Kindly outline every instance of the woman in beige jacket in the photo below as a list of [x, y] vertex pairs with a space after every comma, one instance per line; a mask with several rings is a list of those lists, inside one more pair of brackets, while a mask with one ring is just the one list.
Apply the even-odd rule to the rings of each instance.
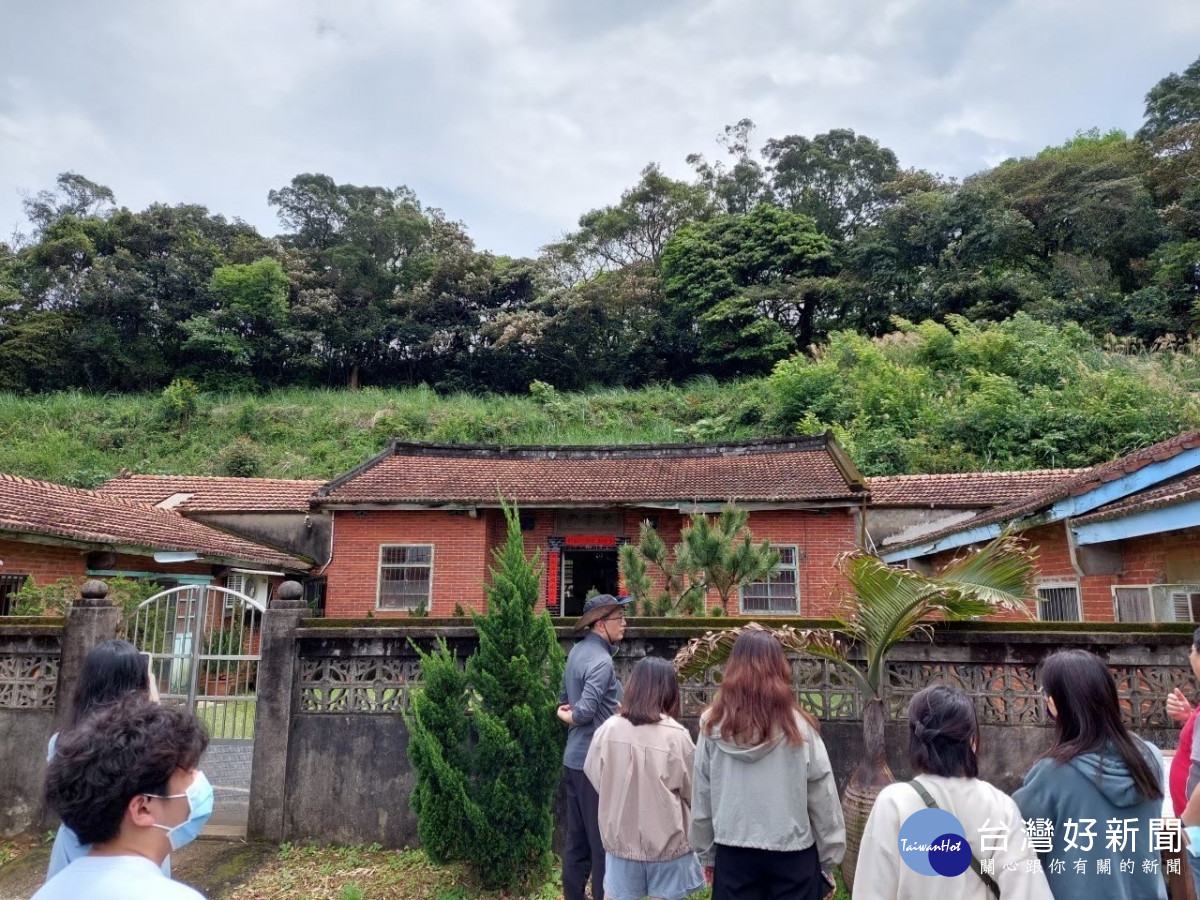
[[583, 770], [599, 794], [599, 825], [606, 856], [604, 893], [607, 900], [642, 900], [645, 896], [663, 900], [680, 900], [704, 887], [704, 876], [688, 839], [694, 745], [689, 733], [675, 718], [679, 712], [679, 689], [673, 665], [665, 660], [647, 656], [636, 665], [625, 687], [620, 713], [611, 717], [594, 734]]

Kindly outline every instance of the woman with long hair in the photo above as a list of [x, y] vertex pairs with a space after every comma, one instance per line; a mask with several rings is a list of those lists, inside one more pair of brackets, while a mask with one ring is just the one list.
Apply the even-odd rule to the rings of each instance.
[[[1130, 733], [1123, 722], [1115, 681], [1102, 659], [1084, 650], [1065, 650], [1049, 656], [1042, 665], [1041, 682], [1048, 712], [1054, 721], [1054, 737], [1048, 752], [1032, 767], [1014, 798], [1025, 820], [1047, 820], [1052, 827], [1053, 844], [1047, 853], [1038, 848], [1055, 900], [1094, 900], [1099, 896], [1115, 900], [1166, 900], [1166, 885], [1159, 871], [1160, 852], [1154, 848], [1151, 820], [1163, 820], [1163, 763], [1160, 751]], [[1109, 820], [1117, 820], [1116, 834]]]
[[[74, 694], [66, 731], [71, 730], [93, 714], [133, 694], [139, 694], [150, 699], [152, 692], [150, 674], [146, 659], [130, 642], [113, 638], [94, 646], [85, 659]], [[65, 825], [60, 825], [53, 845], [46, 879], [51, 878], [75, 859], [88, 853], [89, 846], [81, 844], [74, 832]], [[57, 733], [50, 738], [47, 753], [47, 761], [53, 760], [58, 737]], [[170, 857], [163, 864], [164, 873], [170, 875]]]
[[703, 872], [688, 840], [694, 747], [689, 731], [678, 722], [680, 696], [674, 666], [662, 658], [646, 657], [636, 664], [625, 687], [620, 710], [601, 725], [592, 740], [583, 770], [599, 795], [598, 820], [606, 857], [603, 891], [607, 900], [640, 900], [646, 896], [662, 900], [680, 900], [704, 887]]
[[[1000, 897], [1027, 900], [1050, 900], [1051, 894], [1040, 864], [1029, 866], [1037, 858], [1026, 842], [1020, 813], [1012, 798], [978, 777], [979, 728], [974, 704], [964, 692], [945, 685], [931, 685], [915, 695], [909, 705], [909, 767], [916, 777], [911, 782], [890, 784], [880, 792], [865, 827], [853, 885], [857, 896], [898, 900], [923, 900], [931, 895], [930, 877], [907, 865], [900, 853], [900, 831], [910, 817], [933, 804], [957, 817], [978, 869], [973, 865], [955, 876], [939, 878], [935, 892], [941, 900], [994, 900], [996, 895], [989, 880], [996, 885]], [[986, 873], [980, 860], [988, 861]]]
[[841, 861], [845, 848], [845, 826], [831, 765], [816, 719], [800, 708], [796, 702], [790, 666], [778, 640], [768, 632], [744, 632], [735, 642], [714, 702], [702, 715], [695, 759], [691, 838], [713, 887], [713, 900], [737, 900], [772, 897], [781, 900], [816, 900], [832, 892], [834, 882], [826, 873]]

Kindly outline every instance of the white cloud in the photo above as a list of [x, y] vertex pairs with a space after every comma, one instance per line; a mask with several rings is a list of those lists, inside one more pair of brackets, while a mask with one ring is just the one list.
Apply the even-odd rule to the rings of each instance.
[[412, 185], [424, 200], [465, 221], [481, 247], [529, 254], [567, 229], [589, 208], [614, 201], [648, 160], [683, 178], [688, 152], [721, 153], [713, 138], [725, 124], [750, 115], [759, 125], [759, 138], [850, 127], [895, 148], [903, 163], [962, 177], [1012, 154], [1032, 153], [1090, 126], [1137, 128], [1143, 94], [1158, 78], [1191, 62], [1200, 43], [1200, 6], [1189, 0], [1150, 0], [1137, 6], [1117, 0], [843, 0], [616, 0], [584, 7], [547, 0], [356, 0], [335, 5], [319, 0], [247, 0], [206, 3], [62, 0], [51, 5], [9, 2], [0, 52], [0, 230], [20, 217], [20, 193], [51, 185], [56, 172], [73, 169], [112, 186], [121, 202], [136, 208], [157, 200], [199, 202], [272, 233], [277, 228], [265, 194], [301, 171], [323, 171], [344, 182]]

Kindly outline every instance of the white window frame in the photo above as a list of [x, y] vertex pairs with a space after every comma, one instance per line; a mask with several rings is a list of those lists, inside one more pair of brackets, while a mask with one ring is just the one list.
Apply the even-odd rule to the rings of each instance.
[[[799, 544], [777, 544], [771, 543], [771, 550], [791, 550], [793, 554], [793, 564], [789, 566], [781, 565], [777, 571], [787, 569], [795, 572], [796, 606], [794, 611], [762, 610], [747, 610], [745, 606], [745, 585], [739, 588], [739, 610], [742, 615], [801, 616], [801, 556]], [[769, 588], [772, 579], [768, 578], [766, 582]], [[751, 584], [763, 584], [762, 580]], [[768, 605], [770, 605], [770, 597], [768, 596]]]
[[1147, 601], [1152, 617], [1148, 620], [1136, 620], [1140, 621], [1157, 621], [1154, 599], [1153, 585], [1147, 584], [1113, 584], [1110, 589], [1113, 603], [1114, 622], [1121, 622], [1119, 607], [1117, 596], [1118, 590], [1142, 590], [1146, 592]]
[[[410, 611], [418, 607], [418, 602], [408, 606], [393, 606], [385, 607], [381, 606], [383, 577], [385, 567], [384, 556], [386, 550], [401, 548], [407, 549], [414, 548], [427, 548], [429, 552], [429, 562], [427, 567], [429, 571], [429, 592], [426, 599], [426, 610], [430, 611], [432, 604], [432, 598], [435, 556], [435, 545], [431, 543], [387, 543], [379, 545], [377, 568], [377, 582], [376, 611]], [[407, 563], [387, 565], [386, 568], [425, 567], [420, 564]]]
[[[1083, 621], [1082, 599], [1080, 582], [1077, 580], [1060, 579], [1038, 582], [1034, 585], [1037, 599], [1037, 620], [1042, 621], [1068, 622], [1077, 621]], [[1039, 592], [1043, 590], [1064, 589], [1069, 589], [1075, 590], [1075, 599], [1078, 616], [1076, 619], [1044, 619], [1042, 615], [1043, 600]]]

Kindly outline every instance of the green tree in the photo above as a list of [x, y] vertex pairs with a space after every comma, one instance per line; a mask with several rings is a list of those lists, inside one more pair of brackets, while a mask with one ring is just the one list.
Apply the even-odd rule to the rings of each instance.
[[281, 383], [288, 349], [286, 332], [289, 324], [289, 282], [282, 266], [276, 259], [267, 257], [248, 264], [234, 264], [217, 268], [210, 279], [209, 292], [216, 307], [183, 323], [183, 327], [188, 336], [183, 350], [204, 354], [205, 366], [227, 386], [240, 377], [245, 386], [253, 388]]
[[[433, 654], [422, 657], [422, 669], [434, 679], [408, 719], [414, 734], [412, 757], [418, 781], [419, 826], [427, 830], [439, 857], [462, 856], [474, 866], [484, 884], [490, 887], [525, 886], [549, 862], [553, 827], [552, 814], [564, 737], [555, 713], [564, 660], [549, 614], [534, 611], [540, 593], [537, 563], [526, 559], [517, 509], [505, 507], [509, 539], [496, 553], [488, 593], [488, 613], [472, 615], [479, 642], [460, 678], [450, 670], [457, 667], [444, 644]], [[464, 725], [469, 704], [472, 742]]]
[[543, 256], [562, 281], [570, 283], [588, 280], [603, 272], [612, 272], [641, 262], [656, 268], [667, 242], [681, 227], [710, 216], [712, 207], [704, 188], [667, 178], [653, 162], [644, 168], [637, 184], [623, 192], [617, 204], [593, 210], [580, 217], [579, 228], [560, 241], [543, 248]]
[[293, 308], [296, 320], [319, 336], [318, 344], [331, 371], [338, 372], [352, 390], [359, 386], [364, 370], [374, 377], [382, 376], [391, 360], [398, 322], [393, 307], [397, 295], [417, 284], [429, 263], [432, 223], [442, 217], [436, 210], [425, 210], [410, 189], [339, 185], [327, 175], [304, 174], [294, 177], [288, 186], [269, 192], [268, 203], [278, 208], [279, 219], [292, 231], [283, 238], [286, 245], [302, 253], [309, 266]]
[[[727, 504], [715, 519], [700, 513], [691, 514], [688, 524], [681, 530], [680, 541], [670, 553], [655, 529], [647, 522], [641, 523], [638, 544], [622, 546], [619, 557], [621, 571], [628, 589], [644, 615], [695, 615], [703, 612], [705, 599], [710, 592], [717, 593], [722, 613], [728, 613], [730, 599], [741, 586], [766, 578], [778, 568], [780, 557], [767, 541], [756, 544], [746, 527], [750, 513], [732, 504]], [[652, 566], [663, 586], [656, 594], [650, 572]]]
[[412, 692], [405, 720], [409, 733], [408, 753], [416, 775], [410, 803], [418, 818], [418, 833], [422, 846], [433, 860], [442, 863], [462, 858], [466, 854], [472, 829], [471, 813], [475, 811], [471, 790], [471, 735], [467, 677], [443, 639], [439, 639], [438, 646], [433, 653], [426, 653], [415, 647], [421, 659], [422, 686]]
[[1151, 142], [1161, 137], [1174, 128], [1200, 122], [1200, 58], [1186, 68], [1182, 74], [1172, 73], [1160, 80], [1147, 94], [1145, 100], [1145, 123], [1137, 134], [1139, 140]]
[[66, 216], [82, 219], [97, 217], [104, 218], [115, 209], [115, 197], [111, 189], [74, 172], [64, 172], [57, 177], [55, 191], [43, 190], [25, 200], [23, 205], [26, 216], [35, 228], [35, 233], [40, 234], [56, 221]]
[[755, 123], [746, 117], [733, 125], [727, 125], [717, 141], [734, 161], [731, 166], [719, 160], [711, 163], [700, 153], [689, 154], [687, 161], [697, 173], [698, 183], [706, 189], [714, 204], [725, 213], [739, 215], [748, 213], [760, 203], [771, 200], [764, 167], [752, 157], [751, 144]]
[[796, 134], [769, 140], [764, 145], [763, 157], [768, 161], [774, 202], [784, 208], [810, 216], [823, 234], [835, 239], [852, 238], [861, 228], [875, 223], [886, 201], [884, 186], [896, 180], [901, 173], [894, 152], [865, 135], [857, 135], [851, 129], [835, 129], [810, 139]]
[[974, 184], [996, 186], [1004, 197], [1007, 205], [1031, 223], [1047, 256], [1059, 252], [1095, 255], [1107, 261], [1125, 292], [1140, 288], [1139, 265], [1163, 239], [1162, 227], [1146, 179], [1152, 160], [1145, 146], [1116, 129], [1103, 134], [1097, 128], [1080, 134], [1060, 146], [1047, 148], [1035, 157], [1008, 161], [972, 180]]
[[[688, 574], [678, 563], [678, 545], [672, 553], [653, 526], [648, 520], [640, 523], [638, 543], [621, 545], [619, 552], [620, 570], [626, 589], [635, 601], [637, 614], [649, 616], [699, 615], [703, 613], [705, 595], [700, 585], [689, 583]], [[655, 572], [662, 585], [656, 593], [651, 571]]]
[[761, 371], [797, 346], [806, 347], [813, 339], [817, 310], [823, 297], [817, 279], [830, 273], [831, 247], [829, 240], [818, 232], [809, 217], [762, 203], [745, 216], [721, 215], [683, 229], [667, 244], [662, 261], [664, 294], [679, 333], [696, 335], [699, 358], [718, 374]]
[[690, 578], [703, 596], [712, 591], [717, 593], [723, 614], [728, 613], [731, 596], [744, 585], [765, 579], [779, 567], [780, 555], [765, 540], [756, 545], [746, 528], [749, 512], [728, 503], [721, 511], [715, 522], [706, 515], [694, 514], [690, 517], [690, 525], [681, 531], [681, 542], [676, 554], [679, 565], [690, 574]]

